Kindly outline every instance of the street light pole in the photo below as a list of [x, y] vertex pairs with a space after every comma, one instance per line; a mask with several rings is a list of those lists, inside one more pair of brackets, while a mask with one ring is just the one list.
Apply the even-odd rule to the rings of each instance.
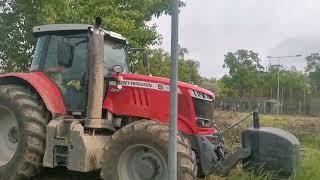
[[178, 22], [179, 4], [178, 0], [171, 0], [172, 9], [171, 32], [171, 67], [170, 90], [170, 115], [169, 132], [168, 163], [168, 180], [177, 180], [177, 129], [178, 107], [178, 86], [177, 88], [178, 82]]
[[303, 55], [297, 54], [299, 55], [291, 56], [274, 56], [276, 57], [270, 56], [268, 56], [266, 57], [270, 59], [270, 67], [271, 65], [271, 59], [273, 58], [277, 58], [278, 60], [278, 67], [277, 82], [278, 80], [277, 84], [278, 88], [277, 86], [277, 117], [279, 114], [280, 98], [280, 58], [285, 58], [296, 57], [300, 57]]
[[280, 59], [278, 56], [278, 79], [277, 86], [278, 84], [277, 91], [277, 117], [279, 115], [279, 111], [280, 99]]

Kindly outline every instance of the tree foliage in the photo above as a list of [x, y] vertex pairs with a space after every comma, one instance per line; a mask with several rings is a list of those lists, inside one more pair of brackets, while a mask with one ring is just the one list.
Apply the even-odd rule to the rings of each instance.
[[216, 93], [218, 95], [220, 95], [220, 89], [217, 87], [219, 87], [218, 82], [215, 78], [209, 78], [203, 77], [200, 84], [199, 83], [200, 87], [201, 87], [209, 90]]
[[[0, 68], [6, 72], [13, 71], [27, 71], [31, 61], [34, 48], [35, 40], [32, 34], [32, 27], [41, 24], [68, 23], [72, 23], [93, 24], [95, 16], [101, 16], [103, 19], [103, 28], [120, 33], [128, 38], [131, 47], [147, 47], [161, 43], [161, 36], [156, 30], [156, 25], [148, 25], [148, 23], [153, 17], [157, 17], [165, 13], [170, 13], [170, 0], [137, 0], [133, 1], [117, 0], [6, 0], [0, 0], [0, 39], [3, 41], [0, 44]], [[218, 80], [211, 78], [204, 78], [199, 74], [200, 63], [193, 59], [185, 57], [189, 52], [187, 48], [179, 47], [179, 80], [189, 83], [198, 85], [219, 93], [221, 95], [225, 95], [240, 96], [240, 91], [263, 87], [266, 88], [277, 88], [277, 74], [280, 69], [280, 77], [282, 86], [294, 88], [303, 88], [304, 77], [302, 73], [295, 70], [289, 71], [277, 66], [270, 66], [266, 72], [260, 62], [259, 54], [250, 50], [241, 49], [235, 52], [230, 52], [226, 53], [223, 67], [229, 69], [229, 73]], [[154, 49], [150, 51], [150, 69], [143, 68], [141, 58], [136, 54], [131, 54], [131, 65], [134, 72], [170, 78], [170, 55], [162, 49]], [[306, 70], [309, 74], [310, 79], [317, 80], [320, 82], [320, 54], [314, 53], [307, 57], [307, 65]], [[184, 2], [179, 5], [184, 6]]]
[[260, 64], [261, 60], [256, 52], [241, 49], [235, 52], [228, 52], [225, 56], [224, 64], [223, 67], [229, 69], [229, 74], [224, 76], [221, 80], [224, 85], [224, 89], [220, 93], [231, 95], [238, 95], [238, 92], [243, 89], [250, 89], [258, 87], [261, 83], [261, 78], [259, 78], [264, 67]]
[[260, 64], [261, 60], [256, 52], [241, 49], [235, 52], [228, 52], [225, 56], [225, 64], [222, 66], [225, 68], [229, 68], [229, 74], [224, 76], [217, 82], [220, 94], [220, 95], [225, 96], [241, 96], [247, 91], [251, 92], [255, 89], [262, 89], [260, 88], [269, 89], [267, 88], [276, 89], [278, 86], [278, 71], [279, 73], [280, 85], [282, 88], [303, 89], [304, 87], [304, 74], [296, 70], [296, 68], [291, 68], [291, 70], [287, 70], [282, 67], [283, 66], [275, 65], [270, 66], [267, 70]]
[[305, 68], [306, 72], [311, 72], [320, 71], [320, 55], [317, 53], [314, 53], [310, 54], [310, 55], [306, 57], [307, 65]]
[[320, 57], [319, 53], [313, 53], [306, 57], [307, 65], [305, 68], [306, 72], [309, 73], [309, 78], [313, 85], [314, 84], [316, 86], [320, 85]]
[[[141, 66], [140, 67], [137, 71], [137, 73], [142, 74], [150, 74], [154, 76], [156, 76], [170, 78], [171, 68], [170, 70], [171, 63], [171, 59], [169, 53], [166, 52], [162, 49], [155, 49], [150, 51], [150, 66], [149, 71]], [[179, 80], [185, 82], [193, 84], [201, 84], [202, 80], [202, 78], [199, 73], [200, 64], [199, 62], [192, 59], [187, 59], [185, 58], [185, 54], [184, 53], [179, 55]]]
[[[33, 0], [0, 0], [0, 20], [1, 24], [0, 29], [0, 38], [2, 42], [0, 45], [0, 50], [1, 68], [7, 71], [26, 71], [29, 67], [33, 52], [35, 41], [32, 34], [32, 26], [43, 24], [66, 23], [74, 23], [93, 24], [95, 16], [101, 16], [103, 19], [103, 28], [118, 32], [128, 38], [132, 47], [145, 47], [159, 43], [162, 37], [156, 31], [156, 25], [148, 25], [147, 23], [155, 16], [157, 17], [164, 13], [170, 13], [170, 0], [155, 0], [157, 1], [143, 0], [128, 1], [122, 0]], [[132, 62], [133, 66], [139, 62]], [[180, 3], [181, 7], [185, 4]]]

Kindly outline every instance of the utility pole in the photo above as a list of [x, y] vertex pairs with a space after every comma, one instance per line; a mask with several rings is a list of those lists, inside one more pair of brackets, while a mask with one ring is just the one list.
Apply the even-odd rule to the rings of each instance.
[[171, 28], [171, 68], [170, 91], [170, 115], [169, 136], [168, 159], [168, 176], [169, 180], [177, 180], [177, 135], [178, 101], [178, 89], [177, 85], [178, 79], [178, 19], [179, 7], [178, 0], [171, 0], [172, 13]]
[[280, 58], [285, 58], [296, 57], [300, 57], [303, 55], [297, 54], [299, 55], [291, 56], [268, 56], [266, 57], [270, 59], [270, 67], [271, 65], [271, 59], [273, 58], [277, 58], [278, 60], [278, 70], [277, 77], [278, 75], [277, 80], [278, 81], [277, 84], [278, 84], [277, 91], [277, 117], [279, 114], [280, 98]]
[[280, 101], [280, 97], [279, 99], [280, 95], [280, 59], [278, 56], [278, 72], [277, 77], [278, 75], [277, 80], [277, 117], [279, 115], [279, 111]]

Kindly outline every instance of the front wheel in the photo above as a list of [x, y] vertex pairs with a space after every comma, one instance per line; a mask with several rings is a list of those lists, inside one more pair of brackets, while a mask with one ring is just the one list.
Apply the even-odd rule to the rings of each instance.
[[41, 166], [45, 148], [45, 131], [47, 118], [46, 117], [46, 111], [44, 106], [38, 98], [34, 94], [23, 87], [12, 85], [1, 85], [0, 88], [0, 180], [12, 180], [29, 179], [37, 174]]
[[[168, 179], [168, 167], [167, 162], [168, 158], [168, 144], [169, 130], [168, 126], [151, 121], [144, 120], [127, 125], [115, 133], [108, 141], [105, 148], [102, 171], [101, 174], [103, 179], [120, 180], [159, 180]], [[196, 179], [196, 164], [195, 155], [191, 149], [189, 141], [181, 135], [179, 133], [177, 141], [177, 168], [178, 180], [191, 180]]]

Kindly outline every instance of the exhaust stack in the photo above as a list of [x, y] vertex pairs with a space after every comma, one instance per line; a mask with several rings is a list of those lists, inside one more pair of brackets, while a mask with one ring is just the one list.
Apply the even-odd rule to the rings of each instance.
[[95, 21], [95, 26], [89, 29], [89, 79], [88, 98], [87, 113], [86, 118], [85, 127], [88, 128], [98, 129], [103, 128], [102, 117], [103, 91], [104, 93], [104, 67], [103, 63], [104, 55], [104, 32], [99, 29], [102, 21], [101, 17], [97, 17]]

